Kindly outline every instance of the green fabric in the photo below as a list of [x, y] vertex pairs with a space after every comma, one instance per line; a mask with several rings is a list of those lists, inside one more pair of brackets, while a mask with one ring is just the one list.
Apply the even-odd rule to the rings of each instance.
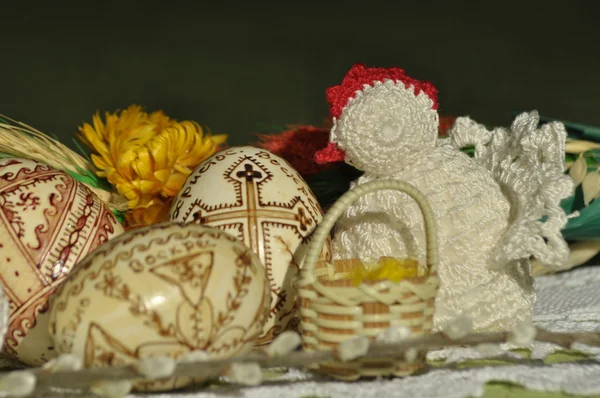
[[[550, 398], [577, 397], [561, 392], [542, 392], [530, 391], [519, 385], [512, 383], [500, 381], [488, 383], [485, 388], [484, 398], [502, 398], [506, 397], [517, 398], [539, 398], [546, 397]], [[547, 364], [573, 362], [587, 359], [589, 355], [577, 350], [559, 350], [547, 356], [544, 361]], [[461, 363], [456, 367], [460, 369], [484, 366], [495, 366], [510, 365], [515, 363], [510, 361], [495, 359], [488, 359], [486, 360], [469, 360]], [[525, 358], [530, 358], [532, 352], [527, 349], [516, 349], [510, 351], [519, 354]], [[429, 364], [435, 367], [444, 367], [443, 361], [434, 361]], [[594, 397], [600, 397], [600, 395]]]
[[[567, 225], [562, 231], [564, 236], [567, 240], [581, 240], [600, 239], [600, 200], [594, 200], [589, 206], [576, 209], [581, 213], [578, 217], [570, 219]], [[570, 206], [570, 201], [574, 198], [570, 198], [563, 204], [563, 208], [566, 206]]]
[[[540, 392], [527, 390], [521, 386], [515, 384], [503, 382], [491, 382], [486, 385], [483, 397], [486, 398], [560, 398], [577, 397], [577, 396], [568, 394], [561, 392]], [[600, 395], [596, 395], [594, 396], [585, 396], [588, 398], [600, 397]]]

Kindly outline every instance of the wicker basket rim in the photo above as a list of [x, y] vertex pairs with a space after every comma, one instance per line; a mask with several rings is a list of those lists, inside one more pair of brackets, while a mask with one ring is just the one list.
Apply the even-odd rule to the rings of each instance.
[[322, 283], [316, 279], [314, 272], [320, 252], [331, 230], [339, 218], [349, 206], [361, 197], [370, 193], [381, 190], [397, 190], [410, 196], [418, 205], [422, 213], [425, 225], [426, 241], [426, 264], [427, 272], [426, 277], [436, 274], [439, 260], [438, 255], [437, 230], [432, 209], [424, 194], [411, 184], [405, 182], [390, 180], [376, 180], [355, 187], [344, 194], [334, 204], [318, 225], [310, 242], [302, 269], [302, 284]]

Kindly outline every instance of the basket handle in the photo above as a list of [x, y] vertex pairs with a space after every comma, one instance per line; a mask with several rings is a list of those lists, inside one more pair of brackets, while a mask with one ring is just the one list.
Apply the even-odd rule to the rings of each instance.
[[437, 271], [438, 261], [438, 252], [437, 231], [432, 209], [425, 197], [419, 190], [409, 183], [391, 180], [376, 180], [355, 187], [344, 194], [333, 205], [319, 224], [313, 235], [311, 243], [307, 251], [303, 268], [303, 271], [310, 275], [314, 276], [314, 268], [321, 252], [326, 238], [338, 219], [346, 209], [349, 206], [361, 197], [374, 191], [390, 189], [403, 192], [413, 198], [419, 207], [423, 215], [425, 225], [426, 243], [426, 264], [430, 274]]

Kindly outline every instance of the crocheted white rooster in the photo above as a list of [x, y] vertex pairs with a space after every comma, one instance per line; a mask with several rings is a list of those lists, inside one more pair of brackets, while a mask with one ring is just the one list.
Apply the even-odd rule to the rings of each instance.
[[[436, 303], [435, 328], [440, 329], [455, 317], [463, 315], [472, 318], [476, 331], [508, 329], [530, 319], [534, 300], [534, 292], [529, 260], [532, 256], [556, 270], [565, 264], [570, 251], [560, 232], [568, 219], [559, 202], [573, 193], [574, 182], [564, 174], [564, 151], [566, 132], [562, 123], [550, 123], [539, 128], [537, 112], [525, 113], [517, 117], [510, 129], [501, 128], [491, 131], [467, 118], [458, 118], [447, 139], [438, 139], [437, 91], [433, 85], [409, 78], [402, 69], [367, 68], [356, 64], [346, 76], [341, 85], [328, 89], [327, 94], [334, 123], [331, 132], [331, 144], [316, 154], [317, 163], [344, 161], [365, 172], [352, 186], [378, 179], [394, 179], [411, 183], [425, 194], [435, 212], [439, 233], [441, 286]], [[405, 194], [387, 190], [364, 196], [351, 206], [337, 224], [334, 239], [334, 258], [358, 258], [371, 262], [382, 256], [409, 257], [425, 262], [425, 236], [422, 216], [416, 204]], [[459, 149], [468, 145], [475, 146], [475, 156], [471, 158]]]

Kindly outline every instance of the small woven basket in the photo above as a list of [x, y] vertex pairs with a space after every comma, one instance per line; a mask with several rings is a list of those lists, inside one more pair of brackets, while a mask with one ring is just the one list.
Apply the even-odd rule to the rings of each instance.
[[[316, 230], [308, 250], [298, 284], [299, 288], [301, 321], [300, 328], [304, 351], [334, 350], [341, 342], [359, 336], [368, 336], [371, 340], [388, 328], [402, 326], [410, 328], [414, 337], [430, 334], [433, 326], [434, 305], [439, 283], [437, 272], [438, 258], [437, 235], [432, 211], [423, 194], [411, 185], [403, 182], [385, 180], [372, 182], [360, 185], [343, 195], [330, 209]], [[338, 260], [331, 263], [317, 261], [325, 240], [337, 220], [349, 205], [365, 194], [384, 189], [399, 190], [409, 195], [417, 202], [424, 217], [427, 247], [426, 258], [427, 267], [423, 275], [394, 282], [388, 280], [364, 281], [355, 287], [350, 277], [351, 271], [362, 264], [359, 259]], [[362, 377], [397, 376], [407, 376], [423, 368], [426, 353], [420, 353], [416, 360], [409, 363], [402, 357], [376, 358], [362, 358], [347, 362], [335, 361], [315, 365], [314, 369], [341, 380], [356, 380]]]

